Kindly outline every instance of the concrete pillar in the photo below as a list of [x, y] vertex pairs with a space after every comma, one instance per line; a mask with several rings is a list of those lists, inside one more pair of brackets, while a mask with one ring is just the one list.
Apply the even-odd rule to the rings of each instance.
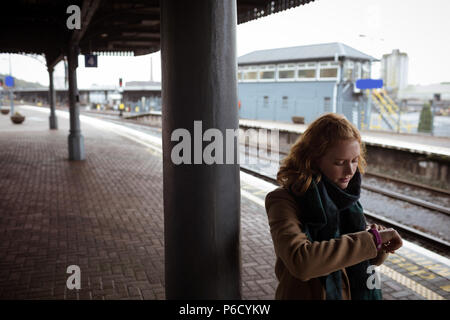
[[[193, 1], [166, 0], [161, 2], [162, 99], [163, 174], [165, 239], [165, 290], [167, 299], [241, 299], [240, 224], [240, 189], [239, 166], [236, 159], [233, 164], [206, 164], [202, 158], [200, 164], [194, 164], [195, 151], [202, 150], [212, 142], [195, 142], [194, 121], [201, 121], [202, 133], [211, 128], [219, 129], [224, 138], [223, 143], [225, 148], [225, 129], [238, 130], [236, 40], [236, 1], [211, 0]], [[179, 128], [187, 129], [191, 137], [190, 151], [192, 164], [174, 164], [171, 156], [172, 148], [181, 142], [171, 140], [172, 133]], [[237, 148], [237, 138], [233, 140], [235, 159]], [[223, 156], [225, 163], [225, 149]]]
[[53, 66], [48, 68], [49, 76], [49, 102], [50, 108], [49, 125], [50, 129], [58, 129], [57, 122], [57, 118], [55, 112], [55, 102], [56, 102], [54, 86], [54, 79], [53, 74], [54, 70]]
[[69, 101], [70, 123], [70, 131], [68, 139], [69, 147], [69, 160], [85, 160], [84, 142], [84, 138], [81, 134], [79, 115], [79, 97], [77, 87], [77, 82], [76, 71], [78, 64], [78, 46], [70, 44], [68, 48], [68, 71], [69, 93]]

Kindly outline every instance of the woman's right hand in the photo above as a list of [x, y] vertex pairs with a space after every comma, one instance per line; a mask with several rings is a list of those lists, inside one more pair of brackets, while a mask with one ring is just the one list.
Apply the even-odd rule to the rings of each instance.
[[383, 248], [386, 252], [395, 253], [395, 250], [399, 249], [403, 244], [402, 239], [396, 230], [395, 230], [391, 228], [386, 228], [388, 229], [380, 230], [378, 231], [380, 235]]

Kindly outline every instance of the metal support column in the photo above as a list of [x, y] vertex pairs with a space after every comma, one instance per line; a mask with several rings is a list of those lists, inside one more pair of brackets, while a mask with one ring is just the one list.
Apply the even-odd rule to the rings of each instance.
[[12, 87], [10, 87], [9, 90], [10, 106], [10, 115], [13, 116], [15, 112], [14, 109], [14, 95]]
[[435, 118], [436, 100], [436, 94], [435, 94], [430, 102], [431, 102], [431, 136], [434, 136], [435, 134], [435, 127], [434, 129], [435, 122]]
[[55, 112], [55, 103], [56, 101], [55, 96], [54, 83], [54, 79], [53, 74], [54, 70], [53, 66], [48, 68], [49, 76], [49, 102], [50, 108], [49, 125], [50, 129], [58, 129], [57, 122], [57, 118]]
[[365, 114], [365, 117], [366, 129], [369, 130], [372, 128], [370, 126], [371, 122], [371, 115], [372, 107], [371, 109], [372, 103], [372, 89], [366, 89], [368, 93], [367, 94], [367, 106]]
[[76, 71], [78, 64], [78, 46], [70, 44], [68, 48], [68, 69], [69, 91], [69, 101], [70, 123], [70, 131], [68, 139], [69, 147], [69, 160], [85, 160], [84, 142], [84, 138], [81, 134], [79, 115], [79, 105], [78, 107], [79, 97], [77, 87], [77, 82]]
[[[13, 87], [9, 87], [9, 91], [10, 105], [10, 116], [14, 116], [15, 111], [14, 110], [14, 98]], [[9, 59], [9, 76], [13, 77], [12, 76], [11, 54], [8, 55]], [[15, 83], [15, 80], [14, 81]]]
[[[202, 160], [203, 150], [210, 142], [198, 141], [198, 135], [211, 128], [217, 128], [222, 134], [225, 147], [225, 129], [238, 130], [236, 36], [237, 14], [235, 1], [212, 0], [194, 1], [161, 0], [161, 40], [163, 109], [162, 114], [165, 258], [165, 290], [167, 299], [241, 299], [240, 224], [240, 185], [239, 166], [236, 160], [231, 164], [207, 164]], [[171, 156], [172, 148], [180, 142], [171, 141], [172, 132], [181, 127], [189, 132], [192, 141], [189, 145], [192, 164], [174, 164]], [[236, 158], [237, 138], [233, 138], [232, 144]], [[194, 121], [201, 121], [201, 127], [194, 126]]]

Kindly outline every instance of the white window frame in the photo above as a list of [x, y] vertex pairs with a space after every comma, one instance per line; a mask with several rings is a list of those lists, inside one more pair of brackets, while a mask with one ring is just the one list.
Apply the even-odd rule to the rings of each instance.
[[[317, 80], [320, 81], [338, 81], [338, 80], [340, 77], [340, 69], [339, 62], [329, 61], [320, 61], [318, 64]], [[321, 70], [324, 69], [330, 69], [332, 68], [337, 70], [337, 74], [336, 77], [321, 77], [320, 74]]]
[[[243, 72], [242, 67], [238, 67], [237, 76], [237, 78], [238, 82], [242, 82], [243, 76]], [[240, 80], [239, 75], [241, 75], [241, 79]]]
[[[293, 82], [297, 80], [297, 68], [295, 63], [288, 63], [284, 64], [281, 64], [277, 65], [276, 76], [276, 80], [280, 82]], [[292, 78], [280, 78], [279, 76], [279, 72], [282, 71], [294, 71], [294, 77]]]
[[363, 76], [365, 72], [366, 72], [368, 76], [366, 77], [369, 78], [371, 77], [370, 62], [367, 61], [362, 64], [362, 70], [361, 77]]
[[[317, 81], [318, 77], [318, 63], [316, 62], [303, 62], [297, 64], [296, 79], [299, 81]], [[301, 70], [315, 70], [315, 77], [313, 78], [300, 78], [298, 75], [298, 71]]]
[[[261, 65], [258, 72], [258, 76], [259, 82], [273, 82], [277, 81], [277, 70], [276, 65]], [[274, 78], [269, 79], [265, 79], [261, 78], [261, 74], [260, 73], [266, 71], [273, 71], [274, 73]]]
[[[259, 80], [259, 66], [254, 66], [248, 66], [242, 67], [243, 73], [243, 77], [242, 82], [258, 82]], [[257, 78], [255, 79], [245, 79], [245, 73], [249, 73], [247, 72], [256, 72]]]
[[[351, 80], [349, 81], [353, 81], [353, 80], [355, 69], [354, 62], [350, 60], [345, 60], [343, 67], [343, 72], [344, 72], [343, 76], [343, 80], [346, 81]], [[347, 79], [346, 76], [347, 76], [346, 73], [347, 68], [351, 68], [352, 70], [352, 74], [351, 79]]]
[[353, 82], [356, 82], [356, 80], [361, 79], [362, 75], [362, 63], [360, 61], [356, 61], [358, 62], [355, 62], [355, 71], [354, 75]]

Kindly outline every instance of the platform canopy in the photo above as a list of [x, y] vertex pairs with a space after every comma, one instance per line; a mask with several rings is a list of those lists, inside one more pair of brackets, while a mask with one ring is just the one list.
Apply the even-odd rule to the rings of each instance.
[[[82, 54], [100, 52], [141, 55], [155, 52], [160, 49], [160, 1], [156, 0], [21, 0], [13, 0], [0, 4], [0, 25], [1, 53], [24, 53], [45, 54], [49, 65], [55, 65], [65, 54], [67, 44], [71, 41], [78, 44]], [[238, 23], [242, 23], [314, 1], [313, 0], [237, 0]], [[81, 10], [81, 29], [69, 30], [66, 23], [71, 14], [67, 12], [67, 8], [72, 5], [77, 5]]]

